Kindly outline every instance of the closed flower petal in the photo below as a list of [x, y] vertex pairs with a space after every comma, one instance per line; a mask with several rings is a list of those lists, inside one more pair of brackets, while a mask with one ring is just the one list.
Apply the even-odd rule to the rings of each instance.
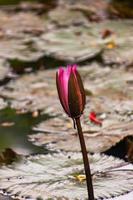
[[85, 93], [82, 81], [78, 72], [77, 71], [77, 67], [76, 65], [70, 66], [69, 64], [66, 69], [61, 67], [61, 69], [60, 67], [56, 76], [56, 80], [58, 93], [60, 101], [65, 111], [70, 117], [74, 118], [79, 117], [82, 113], [84, 109], [85, 103]]

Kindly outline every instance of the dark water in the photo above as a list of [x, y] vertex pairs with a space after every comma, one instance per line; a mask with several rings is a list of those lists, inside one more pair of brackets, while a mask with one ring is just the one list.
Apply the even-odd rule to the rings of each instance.
[[[35, 146], [30, 142], [29, 143], [27, 135], [33, 133], [31, 128], [43, 120], [47, 119], [49, 117], [46, 115], [40, 116], [35, 118], [34, 116], [33, 118], [31, 113], [25, 114], [16, 114], [16, 111], [10, 108], [6, 108], [6, 109], [0, 111], [0, 151], [2, 151], [6, 148], [11, 148], [17, 152], [18, 153], [27, 154], [40, 153], [44, 153], [47, 151], [43, 148]], [[9, 126], [4, 123], [11, 123], [14, 125]], [[5, 126], [2, 125], [5, 124]]]

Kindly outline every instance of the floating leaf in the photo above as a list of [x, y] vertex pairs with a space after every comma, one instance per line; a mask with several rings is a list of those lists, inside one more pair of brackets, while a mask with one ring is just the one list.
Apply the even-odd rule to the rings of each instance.
[[9, 66], [7, 62], [3, 59], [0, 59], [0, 82], [7, 78], [8, 78], [8, 76], [10, 72]]
[[7, 102], [4, 102], [6, 101], [2, 98], [0, 98], [0, 110], [5, 108], [6, 106], [7, 108]]
[[[133, 59], [131, 55], [133, 54], [133, 35], [132, 37], [133, 25], [132, 20], [126, 21], [118, 21], [105, 22], [104, 27], [106, 26], [106, 28], [111, 30], [114, 34], [110, 35], [112, 36], [108, 38], [105, 40], [106, 45], [105, 46], [106, 50], [104, 51], [102, 56], [105, 63], [108, 64], [112, 64], [123, 65], [121, 64], [127, 65], [131, 64], [133, 61]], [[101, 26], [103, 26], [102, 24]]]
[[[68, 7], [66, 6], [67, 7], [61, 6], [53, 10], [48, 13], [48, 18], [49, 16], [50, 21], [61, 27], [63, 27], [73, 25], [81, 25], [79, 26], [84, 25], [82, 26], [87, 25], [89, 24], [87, 19], [80, 11], [76, 11], [72, 10]], [[64, 12], [63, 11], [63, 16], [62, 13], [62, 8]]]
[[[132, 74], [124, 68], [112, 69], [108, 67], [102, 68], [98, 66], [93, 64], [92, 66], [88, 66], [79, 68], [81, 74], [83, 78], [86, 91], [91, 90], [94, 94], [91, 96], [87, 96], [87, 101], [84, 113], [82, 117], [82, 121], [83, 129], [86, 139], [88, 151], [93, 152], [101, 152], [106, 150], [113, 146], [125, 137], [129, 135], [133, 135], [132, 129], [133, 127], [132, 118], [133, 120], [133, 109], [132, 104], [133, 100], [132, 81]], [[30, 137], [32, 142], [37, 145], [46, 145], [51, 148], [58, 149], [63, 149], [67, 151], [80, 151], [80, 148], [77, 133], [73, 129], [72, 125], [71, 120], [62, 115], [62, 111], [60, 107], [58, 107], [58, 100], [56, 105], [51, 105], [51, 107], [48, 106], [47, 110], [51, 117], [55, 113], [54, 118], [48, 120], [41, 123], [37, 126], [33, 128], [39, 135], [36, 134]], [[102, 127], [99, 127], [94, 124], [90, 123], [88, 119], [88, 113], [94, 110], [98, 114], [98, 118], [102, 120]], [[44, 132], [46, 134], [41, 134], [40, 132]], [[55, 93], [56, 97], [58, 95]], [[44, 109], [44, 114], [46, 111]], [[54, 104], [56, 100], [55, 98]]]
[[[87, 194], [85, 180], [81, 184], [74, 176], [83, 173], [83, 168], [82, 157], [80, 153], [58, 153], [60, 154], [48, 155], [42, 155], [32, 156], [24, 158], [21, 162], [15, 163], [9, 166], [0, 168], [0, 190], [8, 194], [8, 195], [17, 197], [20, 199], [34, 199], [38, 197], [42, 198], [43, 200], [51, 198], [54, 199], [69, 199], [73, 200], [75, 199], [79, 200], [83, 200], [87, 198]], [[108, 198], [112, 196], [118, 196], [132, 190], [133, 178], [132, 165], [124, 162], [124, 161], [103, 155], [96, 154], [94, 156], [89, 155], [94, 188], [95, 194], [95, 199], [104, 198]]]
[[1, 29], [0, 46], [0, 57], [6, 60], [14, 61], [15, 59], [19, 61], [27, 62], [31, 62], [35, 61], [39, 59], [43, 56], [43, 53], [38, 50], [38, 52], [36, 49], [34, 40], [46, 30], [46, 20], [44, 26], [43, 20], [33, 13], [22, 12], [14, 14], [12, 14], [9, 12], [0, 11], [0, 20], [1, 18], [0, 25]]
[[3, 200], [11, 200], [11, 198], [7, 196], [2, 196], [4, 195], [0, 194], [0, 199]]
[[[106, 21], [98, 24], [98, 23], [89, 24], [87, 27], [81, 26], [72, 26], [64, 28], [59, 29], [55, 29], [50, 32], [42, 34], [40, 40], [36, 41], [37, 47], [39, 49], [41, 49], [47, 53], [44, 55], [50, 55], [55, 58], [59, 60], [66, 60], [70, 62], [78, 62], [88, 60], [93, 58], [100, 54], [103, 59], [104, 63], [115, 64], [121, 64], [124, 62], [129, 64], [133, 61], [132, 57], [133, 41], [132, 30], [133, 32], [133, 25], [132, 21], [124, 20], [126, 21]], [[101, 37], [101, 33], [106, 29], [108, 29], [114, 33], [105, 39], [103, 40]], [[130, 48], [130, 51], [126, 50]]]
[[105, 19], [109, 18], [108, 17], [107, 10], [108, 2], [103, 0], [99, 0], [98, 2], [94, 0], [94, 1], [82, 0], [74, 1], [70, 0], [64, 1], [65, 0], [60, 0], [59, 3], [64, 6], [69, 6], [71, 9], [80, 11], [81, 12], [91, 21], [97, 21]]
[[[67, 125], [67, 120], [66, 122], [60, 119], [60, 120], [55, 118], [50, 120], [45, 121], [38, 126], [33, 129], [41, 133], [30, 135], [29, 136], [29, 140], [33, 142], [34, 144], [38, 146], [43, 146], [41, 145], [47, 146], [47, 148], [56, 150], [75, 151], [81, 151], [78, 137], [77, 133], [73, 130], [72, 126], [68, 128]], [[96, 129], [90, 129], [89, 131], [89, 127], [88, 125], [88, 130], [84, 131], [84, 135], [88, 152], [102, 152], [107, 150], [113, 146], [121, 140], [127, 136], [132, 135], [133, 135], [133, 122], [128, 122], [126, 123], [119, 123]], [[63, 125], [66, 124], [66, 126]], [[45, 132], [43, 133], [40, 132]]]
[[[33, 116], [37, 115], [37, 111], [45, 109], [49, 107], [53, 107], [54, 110], [54, 103], [56, 106], [58, 101], [55, 84], [55, 70], [45, 71], [40, 71], [34, 74], [30, 74], [19, 77], [16, 81], [11, 81], [6, 87], [6, 89], [2, 88], [1, 89], [1, 94], [2, 96], [10, 99], [11, 103], [11, 107], [14, 108], [20, 112], [29, 112], [29, 111], [33, 113]], [[53, 102], [53, 97], [55, 100], [55, 102]]]
[[[59, 6], [59, 7], [53, 10], [49, 13], [47, 19], [45, 16], [41, 17], [32, 12], [17, 12], [16, 14], [8, 12], [0, 11], [0, 18], [1, 19], [0, 26], [1, 27], [0, 34], [0, 57], [6, 60], [10, 60], [11, 64], [15, 62], [28, 65], [32, 64], [34, 62], [38, 63], [41, 59], [43, 60], [48, 56], [55, 59], [63, 61], [76, 62], [85, 61], [93, 58], [99, 55], [103, 58], [104, 63], [118, 64], [127, 63], [132, 63], [133, 36], [132, 35], [133, 27], [132, 21], [128, 20], [118, 21], [107, 21], [99, 23], [93, 23], [91, 24], [87, 22], [87, 17], [83, 16], [89, 11], [86, 8], [78, 6], [79, 7], [71, 7], [67, 6], [63, 7]], [[109, 30], [114, 33], [110, 35], [103, 40], [101, 36], [104, 30]], [[64, 11], [64, 14], [61, 18], [59, 10]], [[58, 25], [64, 26], [59, 29]], [[72, 18], [66, 17], [70, 15], [72, 16]]]
[[[132, 73], [123, 68], [113, 69], [108, 67], [104, 68], [95, 63], [85, 66], [81, 68], [79, 66], [79, 70], [83, 78], [86, 91], [87, 94], [91, 92], [91, 96], [88, 94], [86, 110], [86, 120], [88, 123], [88, 114], [91, 110], [95, 110], [98, 114], [104, 112], [110, 115], [113, 112], [112, 120], [114, 118], [116, 123], [118, 119], [118, 116], [120, 120], [125, 120], [125, 118], [130, 119], [129, 112], [133, 114], [132, 103], [133, 94], [132, 85]], [[56, 70], [41, 70], [37, 72], [24, 75], [8, 83], [5, 88], [3, 86], [0, 90], [1, 96], [9, 100], [11, 104], [11, 107], [17, 110], [21, 110], [33, 112], [39, 110], [50, 115], [55, 116], [59, 114], [62, 114], [62, 110], [58, 100], [57, 93], [55, 85], [55, 78]]]
[[78, 26], [80, 27], [75, 27], [63, 28], [59, 30], [54, 30], [48, 33], [42, 35], [40, 41], [37, 42], [38, 48], [41, 49], [46, 52], [46, 55], [51, 55], [55, 58], [59, 60], [63, 60], [71, 62], [78, 62], [90, 59], [96, 56], [100, 53], [102, 49], [101, 45], [97, 44], [95, 33], [93, 32], [93, 28], [83, 27]]

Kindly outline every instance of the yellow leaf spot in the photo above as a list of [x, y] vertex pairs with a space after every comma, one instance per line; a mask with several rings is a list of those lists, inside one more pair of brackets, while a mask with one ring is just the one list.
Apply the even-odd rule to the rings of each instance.
[[72, 123], [71, 122], [67, 122], [66, 125], [68, 129], [73, 128], [72, 125]]
[[76, 180], [77, 180], [81, 183], [85, 181], [86, 180], [86, 176], [81, 174], [82, 175], [77, 175], [75, 176]]
[[107, 43], [106, 42], [106, 46], [109, 50], [110, 49], [116, 48], [117, 45], [116, 45], [115, 41], [111, 41]]

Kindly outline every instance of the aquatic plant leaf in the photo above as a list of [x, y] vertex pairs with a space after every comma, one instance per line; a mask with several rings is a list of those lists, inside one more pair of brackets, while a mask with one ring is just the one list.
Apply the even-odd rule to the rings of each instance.
[[[113, 71], [110, 67], [102, 68], [99, 64], [93, 63], [93, 64], [85, 66], [81, 68], [78, 68], [83, 79], [87, 96], [87, 103], [85, 112], [86, 114], [86, 121], [88, 125], [88, 117], [89, 113], [93, 110], [98, 113], [106, 113], [108, 118], [112, 115], [111, 119], [116, 123], [119, 120], [125, 120], [125, 117], [128, 121], [133, 113], [132, 104], [133, 93], [132, 90], [132, 73], [123, 68], [113, 69]], [[33, 112], [37, 110], [41, 110], [42, 112], [47, 113], [51, 116], [56, 116], [63, 113], [57, 95], [55, 84], [55, 78], [56, 70], [41, 70], [35, 73], [26, 74], [20, 77], [15, 80], [11, 81], [4, 87], [0, 88], [1, 96], [10, 101], [11, 107], [17, 110], [21, 110]]]
[[3, 98], [0, 98], [0, 110], [1, 110], [7, 107], [8, 104], [7, 103]]
[[3, 200], [10, 200], [12, 199], [8, 196], [3, 196], [1, 193], [0, 195], [0, 199]]
[[10, 71], [8, 63], [3, 59], [0, 59], [0, 82], [4, 80], [6, 78], [8, 78]]
[[[29, 135], [29, 140], [33, 142], [35, 145], [40, 146], [45, 146], [50, 149], [58, 150], [73, 151], [81, 151], [80, 145], [79, 143], [79, 139], [76, 131], [73, 130], [72, 124], [71, 122], [67, 120], [67, 121], [59, 119], [54, 118], [43, 122], [37, 127], [32, 128], [39, 133], [37, 134]], [[118, 123], [106, 126], [105, 128], [103, 127], [97, 127], [97, 129], [92, 129], [88, 127], [88, 130], [84, 131], [84, 135], [87, 148], [88, 152], [103, 152], [107, 150], [123, 139], [127, 136], [133, 135], [133, 123], [131, 122], [127, 122], [125, 123]], [[66, 124], [66, 126], [63, 125]]]
[[[50, 19], [51, 23], [54, 23], [59, 26], [62, 27], [74, 25], [87, 26], [89, 25], [89, 23], [87, 19], [80, 11], [75, 11], [70, 9], [72, 8], [68, 7], [63, 7], [65, 6], [61, 7], [61, 6], [53, 10], [48, 13], [49, 21]], [[62, 14], [62, 9], [64, 10], [63, 15]]]
[[43, 20], [36, 15], [36, 14], [28, 12], [21, 12], [14, 14], [12, 14], [9, 12], [0, 11], [0, 20], [1, 18], [0, 25], [1, 29], [0, 34], [0, 56], [1, 58], [9, 61], [10, 60], [17, 60], [25, 62], [35, 61], [39, 59], [44, 54], [38, 50], [37, 52], [36, 50], [34, 39], [37, 37], [44, 32], [47, 25], [46, 21], [45, 20], [45, 25], [43, 24]]
[[75, 27], [71, 26], [73, 27], [58, 29], [59, 30], [54, 30], [48, 33], [44, 33], [41, 37], [39, 41], [37, 41], [37, 45], [39, 49], [41, 49], [46, 52], [46, 55], [51, 55], [55, 58], [59, 60], [63, 60], [71, 62], [78, 62], [90, 59], [96, 56], [100, 53], [102, 49], [101, 45], [97, 43], [95, 34], [93, 32], [93, 28], [84, 27], [80, 26], [79, 27]]
[[[82, 157], [80, 153], [57, 153], [59, 154], [47, 155], [39, 155], [27, 157], [22, 160], [9, 166], [0, 168], [0, 190], [9, 195], [21, 199], [34, 199], [38, 197], [42, 198], [43, 200], [51, 198], [58, 199], [85, 200], [87, 198], [87, 194], [85, 181], [81, 183], [76, 179], [76, 175], [84, 174], [83, 169]], [[127, 163], [122, 160], [116, 159], [112, 157], [107, 156], [98, 154], [90, 155], [89, 156], [95, 194], [95, 199], [104, 198], [108, 198], [112, 196], [118, 196], [132, 190], [133, 178], [132, 165]]]
[[[128, 64], [132, 63], [132, 56], [133, 38], [132, 34], [131, 34], [133, 30], [132, 21], [124, 20], [126, 21], [106, 21], [102, 23], [98, 23], [88, 24], [88, 27], [82, 26], [71, 26], [64, 28], [59, 29], [55, 29], [50, 32], [42, 34], [40, 38], [37, 42], [38, 49], [41, 49], [46, 52], [46, 55], [51, 55], [55, 58], [59, 60], [64, 60], [68, 61], [77, 62], [88, 60], [97, 56], [100, 55], [103, 60], [105, 64], [118, 64], [120, 65], [124, 63]], [[102, 35], [104, 30], [109, 29], [112, 33], [110, 36], [104, 39]], [[111, 47], [107, 44], [113, 44], [113, 48], [109, 48]], [[127, 51], [128, 48], [131, 51]]]
[[87, 18], [89, 20], [92, 22], [93, 20], [93, 22], [98, 21], [109, 18], [108, 14], [107, 13], [108, 2], [104, 0], [99, 0], [98, 2], [95, 0], [91, 1], [85, 0], [77, 0], [79, 1], [67, 0], [69, 1], [60, 0], [59, 2], [59, 6], [61, 4], [62, 7], [69, 6], [72, 10], [76, 10], [77, 12], [77, 10], [83, 13]]
[[[133, 135], [132, 129], [133, 127], [132, 118], [133, 120], [133, 110], [132, 103], [133, 99], [132, 84], [132, 73], [124, 68], [112, 69], [108, 67], [103, 68], [98, 65], [94, 64], [92, 66], [88, 66], [80, 68], [79, 69], [84, 82], [86, 93], [92, 90], [92, 94], [87, 95], [87, 102], [85, 107], [84, 114], [81, 119], [84, 133], [87, 144], [88, 151], [93, 152], [102, 152], [110, 148], [123, 139], [127, 136]], [[47, 110], [50, 116], [53, 115], [53, 108], [56, 114], [53, 118], [46, 121], [42, 122], [32, 129], [40, 134], [30, 135], [29, 137], [32, 142], [37, 145], [47, 145], [47, 147], [55, 149], [63, 149], [66, 151], [80, 151], [80, 147], [77, 134], [73, 129], [73, 125], [70, 119], [65, 116], [60, 108], [57, 102], [57, 105], [52, 106]], [[102, 120], [102, 127], [92, 124], [88, 118], [92, 110], [96, 113], [99, 120]]]
[[[49, 56], [54, 59], [65, 61], [79, 62], [88, 60], [100, 55], [104, 62], [104, 63], [115, 64], [120, 64], [124, 63], [129, 64], [132, 62], [132, 50], [133, 38], [132, 34], [133, 28], [131, 20], [115, 21], [107, 20], [109, 21], [98, 23], [89, 23], [85, 13], [88, 11], [82, 7], [68, 6], [62, 7], [60, 6], [48, 13], [48, 17], [40, 17], [33, 12], [19, 12], [11, 14], [10, 12], [0, 11], [0, 18], [1, 19], [0, 26], [1, 27], [0, 34], [0, 54], [1, 58], [9, 61], [12, 63], [16, 61], [16, 60], [22, 64], [23, 63], [29, 64], [29, 62], [34, 62], [38, 63], [40, 59], [44, 60], [45, 57]], [[109, 29], [113, 34], [103, 40], [102, 35], [103, 31]], [[115, 48], [109, 49], [107, 44], [113, 41], [115, 45], [116, 43]], [[62, 12], [62, 8], [64, 12], [64, 16], [60, 17], [60, 9]], [[59, 26], [63, 26], [60, 29]], [[67, 17], [70, 15], [71, 17]]]
[[[103, 23], [104, 24], [98, 24], [102, 27], [97, 27], [100, 31], [103, 26], [103, 29], [104, 31], [105, 27], [113, 32], [112, 33], [107, 39], [103, 40], [105, 45], [104, 44], [104, 49], [102, 57], [104, 62], [104, 63], [109, 64], [115, 65], [115, 64], [119, 65], [123, 65], [123, 64], [127, 66], [131, 64], [133, 61], [133, 59], [131, 55], [133, 54], [133, 38], [132, 34], [133, 28], [133, 22], [130, 20], [128, 20], [123, 23], [123, 21], [121, 20], [116, 22], [115, 21], [111, 21]], [[108, 48], [108, 44], [110, 43], [114, 44], [111, 46], [114, 48]], [[127, 30], [128, 28], [128, 32]]]
[[[9, 83], [6, 88], [1, 88], [1, 95], [4, 97], [9, 98], [11, 103], [11, 107], [21, 111], [28, 112], [33, 112], [39, 110], [44, 110], [48, 108], [52, 108], [56, 110], [57, 105], [59, 108], [58, 101], [55, 83], [55, 70], [47, 70], [45, 71], [39, 71], [34, 74], [23, 75], [14, 81], [14, 80]], [[52, 113], [58, 113], [56, 112], [58, 111], [54, 112]], [[53, 103], [53, 99], [54, 97], [54, 101]]]

